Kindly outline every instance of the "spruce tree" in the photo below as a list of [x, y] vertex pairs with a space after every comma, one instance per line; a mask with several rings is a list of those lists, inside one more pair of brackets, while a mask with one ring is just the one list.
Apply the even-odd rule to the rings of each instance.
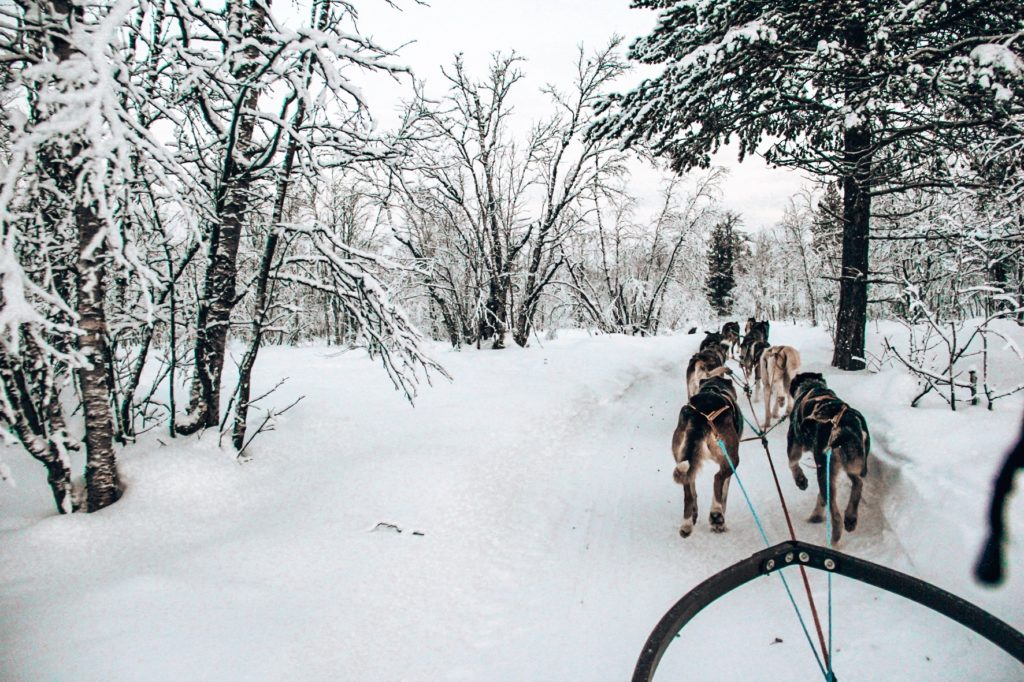
[[735, 270], [738, 240], [736, 230], [740, 222], [740, 215], [728, 211], [711, 231], [708, 253], [708, 264], [707, 293], [709, 303], [720, 316], [731, 315], [733, 302], [732, 292], [735, 286]]

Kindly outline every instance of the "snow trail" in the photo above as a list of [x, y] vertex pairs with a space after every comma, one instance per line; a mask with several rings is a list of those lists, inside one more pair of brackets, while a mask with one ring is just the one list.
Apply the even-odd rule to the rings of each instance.
[[[20, 488], [0, 489], [0, 679], [148, 679], [626, 680], [653, 625], [680, 596], [708, 576], [763, 547], [737, 486], [732, 487], [724, 535], [708, 529], [712, 468], [706, 467], [697, 480], [702, 515], [691, 538], [678, 537], [683, 491], [672, 480], [671, 434], [685, 397], [684, 368], [700, 337], [683, 335], [643, 339], [570, 333], [536, 348], [438, 353], [455, 380], [424, 391], [413, 409], [390, 390], [364, 355], [314, 349], [267, 348], [254, 391], [291, 375], [278, 399], [284, 404], [305, 393], [306, 400], [252, 446], [252, 462], [240, 467], [207, 436], [160, 445], [154, 436], [121, 459], [128, 488], [122, 502], [98, 514], [54, 517], [43, 477], [21, 453], [5, 453]], [[934, 581], [1021, 627], [1019, 576], [998, 592], [983, 592], [970, 584], [969, 567], [982, 532], [970, 516], [983, 514], [985, 486], [997, 459], [942, 483], [963, 438], [931, 433], [908, 440], [908, 430], [951, 421], [947, 412], [897, 409], [901, 380], [889, 374], [833, 374], [827, 367], [830, 346], [823, 331], [773, 324], [772, 341], [800, 348], [805, 370], [824, 370], [840, 395], [866, 414], [875, 441], [857, 531], [845, 534], [839, 549]], [[835, 580], [835, 669], [840, 678], [1012, 679], [1021, 673], [1015, 661], [958, 625], [888, 594], [839, 578]], [[699, 615], [668, 650], [661, 672], [665, 679], [812, 679], [818, 670], [777, 578], [768, 577], [730, 594]], [[764, 453], [757, 440], [742, 444], [738, 469], [773, 543], [789, 537]], [[797, 491], [785, 461], [785, 424], [770, 433], [769, 444], [799, 539], [823, 544], [824, 524], [807, 524], [816, 491]], [[998, 455], [1016, 431], [1016, 404], [1000, 414], [974, 413], [953, 419], [984, 426], [982, 447]], [[824, 618], [825, 576], [811, 572], [812, 587]], [[955, 503], [959, 523], [951, 522], [939, 495]], [[1014, 503], [1009, 525], [1024, 523], [1023, 506]], [[789, 577], [806, 615], [799, 575]], [[840, 476], [839, 501], [845, 503], [849, 485]]]

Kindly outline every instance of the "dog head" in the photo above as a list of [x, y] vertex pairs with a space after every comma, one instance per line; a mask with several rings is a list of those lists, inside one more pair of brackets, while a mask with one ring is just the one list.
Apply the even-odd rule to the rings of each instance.
[[705, 332], [705, 337], [701, 342], [699, 350], [702, 351], [712, 348], [717, 351], [721, 351], [721, 347], [723, 343], [722, 335], [717, 332]]
[[712, 367], [717, 367], [725, 364], [726, 358], [726, 354], [723, 348], [719, 343], [702, 348], [696, 355], [704, 364], [705, 368]]
[[729, 376], [730, 372], [727, 367], [718, 367], [699, 383], [699, 391], [703, 393], [712, 393], [727, 396], [735, 403], [736, 397], [736, 392], [732, 382]]
[[705, 331], [705, 338], [702, 340], [701, 345], [705, 345], [722, 341], [722, 336], [719, 332], [713, 331]]
[[815, 387], [827, 388], [827, 383], [822, 374], [813, 372], [802, 372], [795, 376], [790, 386], [790, 393], [794, 398], [803, 392]]
[[756, 321], [749, 327], [748, 335], [752, 336], [759, 337], [763, 340], [767, 341], [769, 335], [770, 323], [766, 320], [762, 321]]

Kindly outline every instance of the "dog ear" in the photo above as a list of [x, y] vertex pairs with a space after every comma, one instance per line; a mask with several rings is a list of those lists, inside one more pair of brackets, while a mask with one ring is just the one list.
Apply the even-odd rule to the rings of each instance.
[[797, 394], [804, 379], [805, 373], [799, 373], [795, 375], [790, 385], [790, 395], [795, 398]]
[[807, 372], [803, 372], [797, 374], [792, 381], [790, 387], [790, 392], [791, 396], [796, 397], [801, 390], [803, 385], [817, 381], [823, 381], [823, 376], [819, 373]]

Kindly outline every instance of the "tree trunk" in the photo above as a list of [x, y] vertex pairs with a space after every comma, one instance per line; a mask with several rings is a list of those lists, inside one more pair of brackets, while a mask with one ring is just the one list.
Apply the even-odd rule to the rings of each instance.
[[279, 239], [278, 226], [282, 219], [283, 206], [287, 191], [288, 177], [294, 152], [294, 146], [290, 148], [283, 177], [278, 189], [278, 197], [270, 233], [265, 243], [258, 276], [254, 319], [252, 323], [252, 336], [249, 347], [239, 367], [238, 390], [235, 415], [232, 432], [232, 442], [237, 452], [241, 451], [245, 442], [251, 385], [251, 375], [262, 341], [263, 333], [273, 300], [273, 294], [270, 274]]
[[[262, 342], [262, 338], [274, 297], [274, 288], [270, 276], [280, 236], [280, 226], [284, 218], [284, 211], [293, 167], [298, 149], [298, 141], [293, 133], [289, 138], [276, 191], [269, 235], [266, 240], [256, 284], [255, 314], [252, 324], [252, 340], [239, 368], [238, 390], [235, 416], [232, 432], [232, 442], [237, 452], [241, 452], [244, 446], [247, 427], [247, 417], [251, 392], [251, 374]], [[327, 17], [326, 4], [322, 1], [313, 3], [312, 12], [313, 25], [323, 31]], [[304, 100], [299, 99], [291, 124], [292, 129], [296, 131], [302, 128], [306, 110]], [[305, 84], [308, 89], [311, 78], [310, 66], [307, 61], [304, 65], [306, 72]]]
[[[247, 202], [241, 174], [237, 169], [227, 180], [224, 192], [225, 197], [218, 207], [219, 224], [215, 225], [211, 236], [207, 271], [198, 315], [194, 355], [194, 373], [190, 396], [189, 417], [177, 427], [179, 432], [187, 435], [205, 427], [216, 427], [219, 421], [221, 381], [231, 314], [236, 301], [237, 257]], [[251, 121], [246, 127], [251, 136], [252, 128]]]
[[[833, 366], [845, 370], [858, 370], [865, 367], [865, 337], [867, 318], [867, 282], [869, 262], [870, 195], [872, 187], [871, 149], [872, 141], [869, 123], [863, 119], [851, 126], [848, 122], [844, 132], [842, 261], [840, 277], [840, 291], [834, 342]], [[858, 20], [853, 20], [847, 28], [845, 37], [846, 47], [852, 59], [859, 60], [868, 47], [865, 26]], [[848, 106], [855, 105], [859, 91], [865, 86], [854, 61], [849, 74], [846, 94]]]
[[[5, 394], [4, 399], [11, 412], [4, 411], [4, 416], [17, 437], [32, 457], [42, 463], [47, 471], [47, 478], [58, 512], [63, 514], [73, 512], [71, 476], [67, 461], [54, 440], [52, 429], [55, 420], [51, 419], [60, 408], [57, 399], [53, 398], [49, 411], [45, 405], [38, 409], [31, 396], [28, 379], [17, 361], [0, 348], [0, 377]], [[34, 348], [26, 348], [22, 366], [44, 362]]]
[[87, 511], [92, 512], [113, 504], [120, 498], [122, 491], [118, 475], [113, 442], [114, 426], [106, 364], [106, 326], [103, 302], [105, 291], [105, 278], [104, 265], [105, 241], [102, 237], [103, 226], [93, 206], [76, 206], [75, 213], [79, 242], [77, 312], [79, 316], [78, 326], [85, 332], [78, 337], [78, 348], [90, 365], [76, 370], [82, 396], [87, 457], [85, 475], [87, 498]]
[[865, 368], [865, 336], [867, 317], [867, 279], [869, 263], [870, 197], [870, 155], [871, 135], [865, 125], [846, 130], [844, 141], [848, 175], [843, 180], [843, 221], [842, 264], [838, 310], [835, 335], [835, 347], [832, 365], [842, 370], [857, 370]]
[[[114, 448], [114, 423], [111, 372], [104, 307], [107, 244], [104, 233], [105, 227], [93, 201], [83, 202], [78, 188], [84, 181], [85, 146], [79, 138], [73, 137], [60, 144], [49, 144], [41, 151], [41, 163], [60, 194], [68, 199], [63, 207], [72, 217], [77, 234], [75, 272], [77, 326], [83, 333], [76, 338], [77, 349], [88, 364], [75, 370], [81, 393], [87, 457], [85, 475], [88, 512], [96, 511], [116, 502], [122, 492], [117, 470]], [[65, 512], [71, 509], [67, 462], [54, 441], [57, 431], [63, 430], [63, 420], [54, 394], [45, 421], [53, 431], [48, 432], [43, 415], [36, 413], [37, 424], [28, 424], [33, 433], [44, 435], [50, 441], [45, 460], [40, 457], [44, 448], [38, 441], [30, 450], [48, 468], [48, 478], [59, 510]], [[64, 0], [51, 2], [49, 7], [53, 21], [52, 48], [57, 61], [62, 64], [72, 59], [76, 50], [67, 39], [75, 24], [82, 20], [84, 9]], [[63, 112], [51, 112], [52, 118]]]
[[[251, 86], [241, 97], [241, 106], [235, 110], [235, 119], [226, 144], [224, 166], [215, 204], [216, 218], [211, 231], [207, 270], [198, 312], [194, 356], [194, 372], [187, 418], [176, 427], [179, 433], [186, 435], [205, 427], [215, 427], [219, 424], [221, 380], [232, 311], [236, 303], [237, 255], [250, 198], [247, 191], [251, 181], [249, 171], [236, 160], [244, 155], [251, 144], [255, 127], [255, 117], [249, 113], [258, 106], [259, 90]], [[243, 24], [240, 29], [243, 37], [255, 41], [263, 30], [266, 20], [264, 5], [254, 2], [251, 7], [240, 10]], [[246, 52], [250, 59], [237, 68], [236, 76], [241, 80], [255, 72], [258, 53], [250, 47]]]

